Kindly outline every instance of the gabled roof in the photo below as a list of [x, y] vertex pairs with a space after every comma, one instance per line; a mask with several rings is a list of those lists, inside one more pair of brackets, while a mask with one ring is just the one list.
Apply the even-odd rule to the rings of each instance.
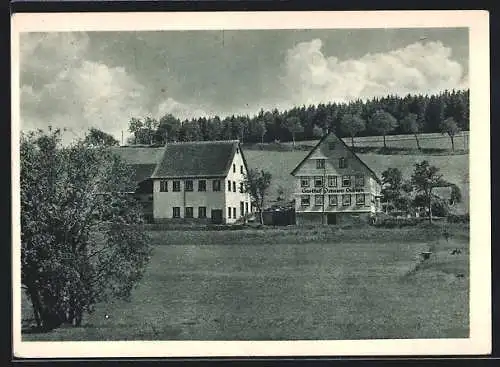
[[[222, 177], [227, 175], [239, 144], [239, 140], [229, 140], [225, 141], [204, 141], [167, 143], [162, 156], [151, 178], [203, 177]], [[243, 159], [246, 165], [244, 157]]]
[[302, 165], [306, 161], [307, 161], [316, 150], [324, 141], [328, 136], [333, 135], [337, 137], [337, 140], [341, 142], [346, 149], [348, 151], [354, 156], [356, 160], [360, 162], [371, 174], [374, 179], [381, 185], [381, 181], [375, 172], [365, 163], [358, 156], [343, 140], [333, 133], [329, 132], [322, 137], [319, 141], [309, 152], [306, 156], [294, 169], [290, 174], [295, 176], [297, 171]]

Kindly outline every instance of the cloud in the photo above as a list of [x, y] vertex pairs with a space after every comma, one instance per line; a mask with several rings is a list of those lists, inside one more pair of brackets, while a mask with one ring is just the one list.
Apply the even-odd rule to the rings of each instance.
[[119, 138], [130, 117], [145, 115], [144, 86], [140, 83], [122, 67], [111, 67], [103, 63], [87, 60], [86, 55], [89, 44], [86, 34], [68, 33], [48, 33], [42, 35], [24, 36], [21, 45], [21, 66], [25, 79], [20, 91], [21, 113], [21, 128], [27, 130], [50, 126], [69, 129], [64, 137], [66, 141], [76, 137], [81, 137], [91, 127], [97, 127]]
[[357, 59], [340, 60], [334, 56], [327, 56], [322, 51], [322, 40], [314, 39], [309, 42], [302, 42], [287, 51], [284, 63], [284, 75], [280, 79], [294, 104], [312, 104], [333, 101], [346, 101], [358, 98], [368, 98], [391, 94], [404, 95], [410, 93], [437, 93], [445, 89], [461, 88], [467, 87], [468, 77], [463, 75], [462, 65], [451, 58], [451, 49], [445, 46], [440, 42], [416, 43], [385, 53], [367, 54]]
[[158, 119], [167, 114], [171, 114], [176, 117], [180, 119], [188, 119], [211, 115], [214, 113], [209, 113], [204, 109], [197, 106], [185, 103], [180, 102], [176, 100], [169, 96], [168, 98], [160, 102], [157, 108], [155, 115]]
[[126, 123], [131, 117], [144, 115], [143, 102], [140, 96], [145, 87], [139, 83], [121, 67], [112, 67], [99, 63], [87, 61], [82, 61], [78, 66], [58, 73], [52, 82], [46, 84], [38, 91], [29, 86], [24, 85], [21, 89], [21, 120], [23, 129], [29, 129], [51, 125], [55, 127], [66, 128], [80, 137], [89, 128], [95, 126], [117, 137], [121, 136], [121, 131], [126, 127]]

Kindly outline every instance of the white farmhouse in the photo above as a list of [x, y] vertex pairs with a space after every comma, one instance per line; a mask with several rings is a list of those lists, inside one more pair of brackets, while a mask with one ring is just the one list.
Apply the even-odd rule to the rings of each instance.
[[327, 133], [291, 173], [295, 178], [294, 194], [295, 200], [296, 220], [297, 224], [313, 223], [326, 224], [338, 224], [350, 222], [354, 220], [368, 220], [376, 213], [381, 211], [380, 199], [381, 181], [377, 176], [342, 140], [332, 133]]
[[167, 143], [162, 156], [151, 176], [153, 192], [153, 217], [155, 222], [183, 221], [221, 223], [234, 223], [251, 211], [249, 194], [244, 192], [243, 182], [244, 176], [247, 172], [247, 165], [238, 140], [229, 141], [207, 141]]

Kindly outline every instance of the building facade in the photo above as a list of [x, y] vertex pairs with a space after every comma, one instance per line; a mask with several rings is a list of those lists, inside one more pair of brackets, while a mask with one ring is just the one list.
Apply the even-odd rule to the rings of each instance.
[[232, 141], [210, 141], [171, 143], [167, 143], [164, 153], [152, 175], [153, 217], [155, 222], [202, 222], [219, 224], [226, 223], [235, 223], [251, 212], [251, 203], [249, 194], [244, 191], [243, 183], [247, 170], [247, 164], [240, 145], [236, 139]]
[[380, 197], [381, 183], [378, 177], [344, 142], [333, 133], [325, 135], [291, 173], [295, 179], [294, 191], [296, 218], [296, 224], [343, 224], [355, 221], [368, 221], [377, 213], [381, 211]]

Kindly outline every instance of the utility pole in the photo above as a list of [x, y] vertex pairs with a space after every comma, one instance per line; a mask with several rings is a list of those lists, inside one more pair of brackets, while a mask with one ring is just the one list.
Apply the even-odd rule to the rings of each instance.
[[123, 142], [123, 130], [121, 130], [121, 145], [123, 146], [124, 145]]

